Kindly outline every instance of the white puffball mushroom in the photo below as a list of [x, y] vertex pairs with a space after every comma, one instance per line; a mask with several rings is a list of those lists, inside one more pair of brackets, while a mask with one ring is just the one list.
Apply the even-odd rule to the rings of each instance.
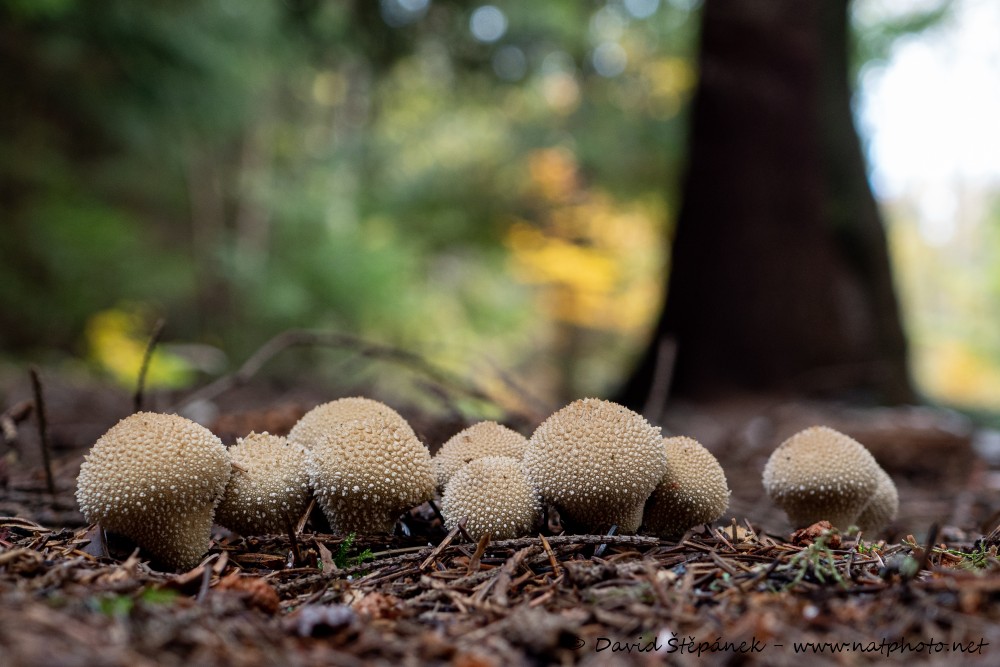
[[893, 481], [883, 468], [879, 467], [878, 472], [878, 480], [876, 490], [868, 504], [858, 517], [856, 523], [861, 531], [867, 534], [877, 533], [896, 517], [899, 507], [899, 501], [897, 489]]
[[339, 399], [322, 404], [314, 408], [301, 417], [288, 434], [287, 438], [290, 443], [301, 445], [308, 451], [329, 432], [346, 423], [378, 416], [396, 424], [405, 430], [413, 431], [410, 425], [400, 414], [384, 403], [364, 397], [349, 397]]
[[504, 456], [521, 460], [528, 443], [524, 436], [509, 428], [492, 421], [484, 421], [475, 424], [459, 432], [444, 443], [433, 459], [439, 486], [444, 487], [455, 472], [473, 460], [489, 456]]
[[342, 424], [320, 438], [307, 453], [307, 468], [317, 500], [334, 530], [343, 533], [391, 533], [396, 521], [402, 513], [432, 498], [437, 484], [430, 453], [409, 428], [395, 420], [376, 415], [365, 419]]
[[563, 516], [576, 525], [592, 532], [603, 532], [613, 524], [623, 533], [634, 533], [640, 527], [644, 503], [666, 471], [666, 458], [659, 429], [651, 425], [640, 415], [618, 404], [598, 399], [582, 399], [572, 403], [553, 414], [540, 424], [531, 437], [523, 459], [530, 481], [546, 501], [555, 505]]
[[304, 512], [311, 496], [304, 447], [287, 442], [286, 438], [265, 433], [251, 433], [229, 449], [233, 472], [216, 512], [216, 522], [243, 535], [286, 533], [287, 521], [296, 522]]
[[643, 520], [644, 530], [661, 537], [679, 537], [693, 526], [714, 521], [721, 517], [728, 507], [730, 494], [724, 471], [715, 456], [697, 441], [691, 438], [682, 436], [663, 439], [663, 445], [667, 461], [665, 473], [646, 503]]
[[145, 412], [139, 412], [123, 419], [99, 438], [85, 458], [78, 478], [77, 501], [88, 522], [98, 523], [107, 530], [129, 537], [163, 564], [176, 569], [186, 569], [195, 566], [209, 549], [214, 510], [222, 496], [230, 476], [231, 466], [229, 455], [221, 440], [204, 427], [180, 416]]
[[463, 518], [467, 519], [465, 530], [474, 540], [488, 533], [492, 539], [507, 539], [527, 535], [541, 520], [541, 505], [538, 495], [528, 479], [522, 463], [519, 459], [505, 456], [489, 456], [474, 460], [460, 468], [450, 479], [443, 494], [441, 510], [448, 530], [454, 529]]
[[865, 447], [851, 438], [829, 427], [815, 426], [796, 433], [780, 445], [770, 456], [763, 473], [763, 484], [770, 498], [785, 511], [791, 523], [797, 528], [805, 527], [826, 519], [834, 526], [845, 530], [856, 521], [875, 493], [878, 485], [880, 467]]

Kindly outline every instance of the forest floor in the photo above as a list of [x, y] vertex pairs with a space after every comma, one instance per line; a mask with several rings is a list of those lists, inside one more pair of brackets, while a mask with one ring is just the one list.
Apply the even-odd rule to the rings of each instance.
[[[207, 559], [188, 573], [159, 571], [130, 547], [86, 525], [74, 502], [75, 481], [83, 454], [99, 435], [131, 410], [128, 396], [107, 388], [50, 378], [45, 388], [55, 496], [48, 492], [27, 385], [4, 388], [0, 461], [0, 667], [122, 665], [384, 665], [449, 664], [463, 667], [532, 664], [798, 664], [805, 653], [811, 662], [849, 664], [890, 661], [932, 664], [1000, 661], [1000, 573], [998, 520], [1000, 467], [995, 435], [977, 431], [960, 416], [929, 409], [860, 410], [829, 404], [746, 398], [709, 405], [671, 405], [662, 418], [665, 432], [695, 436], [720, 459], [734, 494], [728, 513], [717, 525], [696, 528], [677, 542], [642, 536], [563, 535], [548, 529], [538, 536], [476, 544], [445, 530], [429, 504], [405, 516], [395, 536], [329, 535], [317, 513], [286, 535], [240, 537], [219, 529]], [[881, 535], [842, 535], [814, 529], [794, 534], [760, 487], [765, 458], [785, 436], [814, 423], [841, 429], [865, 443], [900, 487], [901, 514]], [[251, 430], [284, 433], [311, 405], [334, 398], [313, 390], [258, 389], [232, 391], [217, 400], [213, 429], [227, 442]], [[403, 410], [432, 450], [467, 423]]]

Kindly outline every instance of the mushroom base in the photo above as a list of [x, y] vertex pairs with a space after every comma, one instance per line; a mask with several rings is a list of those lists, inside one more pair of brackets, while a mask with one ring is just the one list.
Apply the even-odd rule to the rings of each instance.
[[847, 530], [851, 525], [855, 525], [858, 520], [857, 514], [849, 514], [825, 512], [799, 513], [793, 513], [786, 509], [785, 511], [791, 525], [796, 529], [805, 528], [823, 520], [827, 521], [833, 526], [841, 530]]
[[101, 526], [107, 530], [128, 537], [156, 561], [165, 566], [177, 570], [187, 570], [197, 565], [210, 548], [214, 509], [210, 506], [189, 509], [188, 514], [182, 517], [168, 513], [149, 514], [140, 522], [131, 522], [126, 526], [109, 519], [102, 521]]
[[655, 492], [647, 502], [644, 514], [643, 531], [664, 538], [679, 538], [689, 529], [698, 525], [715, 521], [724, 514], [725, 508], [718, 512], [697, 506], [691, 499], [680, 494]]
[[411, 507], [404, 507], [399, 509], [360, 504], [356, 502], [343, 502], [342, 497], [338, 496], [332, 499], [325, 499], [316, 494], [320, 506], [334, 533], [341, 534], [357, 533], [362, 534], [392, 534], [397, 521], [402, 514]]
[[556, 505], [566, 528], [571, 532], [579, 534], [604, 534], [613, 526], [617, 526], [617, 532], [621, 534], [636, 534], [642, 522], [643, 512], [643, 504], [636, 507], [615, 507], [609, 506], [599, 509], [594, 509], [584, 514], [577, 512], [572, 512], [562, 506]]

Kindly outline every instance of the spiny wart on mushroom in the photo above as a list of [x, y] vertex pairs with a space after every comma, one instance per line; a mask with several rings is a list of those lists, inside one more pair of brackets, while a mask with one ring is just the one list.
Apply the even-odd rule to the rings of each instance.
[[530, 438], [524, 461], [530, 480], [546, 502], [556, 505], [563, 517], [582, 529], [597, 532], [616, 524], [623, 533], [635, 533], [640, 526], [644, 504], [666, 470], [666, 458], [659, 429], [651, 425], [640, 415], [618, 404], [598, 399], [582, 399], [569, 404], [543, 421]]
[[294, 522], [303, 514], [311, 496], [310, 491], [305, 449], [299, 445], [287, 442], [286, 438], [265, 433], [251, 433], [229, 449], [234, 470], [216, 513], [217, 523], [244, 535], [285, 533], [288, 521]]
[[488, 533], [494, 539], [506, 539], [526, 535], [539, 523], [541, 516], [541, 504], [537, 493], [529, 481], [521, 459], [504, 456], [489, 456], [474, 460], [460, 468], [450, 479], [445, 488], [441, 508], [447, 529], [453, 529], [463, 518], [467, 518], [466, 531], [475, 540]]
[[78, 478], [77, 500], [82, 512], [88, 521], [130, 538], [165, 565], [179, 569], [193, 567], [209, 549], [214, 510], [221, 498], [230, 476], [231, 462], [223, 442], [205, 428], [181, 416], [144, 412], [139, 412], [120, 421], [101, 437], [86, 456]]
[[430, 453], [409, 428], [400, 424], [396, 419], [376, 415], [368, 418], [339, 425], [320, 437], [307, 452], [307, 468], [317, 500], [334, 529], [342, 533], [391, 533], [401, 513], [433, 498], [436, 484]]
[[661, 537], [675, 538], [682, 535], [693, 526], [714, 521], [721, 517], [728, 507], [730, 494], [724, 471], [716, 458], [707, 449], [694, 439], [682, 436], [663, 439], [663, 445], [667, 462], [665, 473], [646, 503], [643, 520], [644, 529]]
[[509, 428], [492, 421], [484, 421], [475, 424], [461, 431], [445, 442], [433, 458], [439, 486], [443, 488], [452, 476], [462, 467], [473, 460], [488, 456], [506, 456], [521, 460], [528, 443], [524, 436]]

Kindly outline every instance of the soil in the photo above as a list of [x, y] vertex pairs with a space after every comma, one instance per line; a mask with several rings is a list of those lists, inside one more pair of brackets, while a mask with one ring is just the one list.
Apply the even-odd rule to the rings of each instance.
[[[47, 487], [29, 384], [4, 385], [0, 458], [0, 666], [145, 665], [340, 665], [733, 664], [799, 664], [805, 654], [811, 662], [849, 664], [889, 661], [997, 664], [1000, 654], [1000, 533], [996, 532], [1000, 470], [992, 434], [978, 431], [961, 416], [931, 408], [866, 409], [769, 397], [739, 397], [710, 405], [671, 405], [661, 419], [665, 432], [695, 436], [720, 459], [734, 495], [725, 518], [711, 526], [697, 526], [677, 542], [643, 535], [562, 535], [554, 512], [540, 535], [474, 544], [459, 531], [447, 532], [429, 503], [404, 515], [394, 536], [334, 535], [316, 510], [287, 535], [238, 536], [218, 527], [205, 561], [189, 572], [164, 571], [126, 541], [86, 524], [73, 499], [81, 457], [98, 436], [132, 409], [131, 396], [91, 382], [48, 377], [44, 388], [55, 495]], [[864, 442], [897, 483], [901, 501], [900, 516], [878, 535], [843, 535], [819, 525], [795, 534], [761, 489], [760, 474], [771, 450], [792, 432], [813, 424], [832, 425]], [[260, 382], [213, 397], [207, 413], [213, 429], [229, 442], [251, 430], [283, 433], [312, 405], [336, 397], [321, 388], [291, 389]], [[441, 414], [402, 409], [431, 449], [468, 424], [454, 411]], [[507, 421], [529, 434], [533, 416], [510, 414]], [[175, 396], [150, 396], [151, 407], [164, 410]]]

